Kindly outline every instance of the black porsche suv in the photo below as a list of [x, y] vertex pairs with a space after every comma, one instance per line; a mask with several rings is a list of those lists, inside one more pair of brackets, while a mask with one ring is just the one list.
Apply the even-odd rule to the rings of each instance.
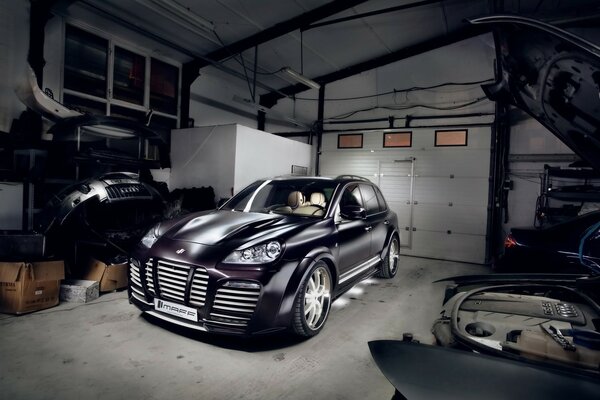
[[366, 179], [353, 176], [341, 176], [336, 178], [310, 177], [276, 178], [254, 182], [216, 210], [191, 214], [157, 224], [145, 236], [132, 254], [130, 265], [129, 297], [131, 302], [143, 311], [162, 320], [204, 331], [234, 334], [261, 334], [288, 329], [301, 336], [313, 336], [322, 329], [327, 319], [332, 301], [359, 281], [376, 274], [384, 278], [394, 278], [398, 269], [399, 239], [396, 214], [389, 209], [379, 188]]

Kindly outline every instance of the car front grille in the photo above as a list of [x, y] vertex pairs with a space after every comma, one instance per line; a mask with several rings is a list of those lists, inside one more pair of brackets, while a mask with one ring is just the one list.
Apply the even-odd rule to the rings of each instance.
[[256, 307], [260, 294], [260, 288], [244, 288], [222, 287], [217, 290], [210, 316], [213, 321], [230, 325], [238, 325], [243, 326], [247, 325]]
[[[185, 296], [188, 279], [191, 270], [193, 270], [193, 277], [190, 292], [189, 304], [193, 306], [200, 307], [204, 306], [206, 301], [206, 292], [208, 285], [208, 274], [205, 268], [201, 267], [193, 267], [189, 264], [167, 260], [159, 259], [158, 260], [150, 259], [146, 262], [145, 274], [146, 286], [149, 293], [156, 296], [158, 288], [162, 298], [168, 300], [174, 300], [185, 304]], [[156, 275], [153, 270], [156, 268]]]

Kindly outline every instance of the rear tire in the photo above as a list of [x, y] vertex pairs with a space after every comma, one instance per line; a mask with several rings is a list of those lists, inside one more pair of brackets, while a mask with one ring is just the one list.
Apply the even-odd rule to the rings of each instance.
[[386, 279], [394, 278], [397, 273], [398, 269], [399, 257], [399, 241], [397, 237], [393, 236], [390, 242], [386, 255], [381, 263], [380, 269], [376, 276]]
[[310, 337], [315, 335], [320, 332], [325, 324], [330, 310], [331, 302], [332, 278], [329, 268], [324, 261], [319, 261], [312, 266], [300, 285], [294, 302], [292, 322], [292, 329], [295, 334], [305, 337]]

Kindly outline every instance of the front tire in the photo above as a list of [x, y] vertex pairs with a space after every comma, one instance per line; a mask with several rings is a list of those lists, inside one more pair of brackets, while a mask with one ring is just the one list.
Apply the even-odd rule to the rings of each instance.
[[292, 325], [293, 332], [299, 336], [310, 337], [316, 335], [323, 327], [327, 319], [330, 310], [331, 300], [332, 280], [330, 270], [326, 263], [322, 261], [318, 261], [310, 269], [300, 286], [294, 302]]
[[387, 251], [386, 255], [382, 261], [380, 269], [377, 276], [385, 279], [389, 279], [394, 278], [398, 270], [399, 256], [399, 241], [397, 237], [393, 236]]

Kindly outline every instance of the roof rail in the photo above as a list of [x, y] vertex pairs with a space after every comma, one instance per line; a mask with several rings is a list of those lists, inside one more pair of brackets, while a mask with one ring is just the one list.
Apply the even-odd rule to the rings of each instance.
[[363, 181], [370, 182], [368, 179], [360, 176], [354, 175], [340, 175], [335, 178], [336, 179], [344, 179], [359, 180]]

